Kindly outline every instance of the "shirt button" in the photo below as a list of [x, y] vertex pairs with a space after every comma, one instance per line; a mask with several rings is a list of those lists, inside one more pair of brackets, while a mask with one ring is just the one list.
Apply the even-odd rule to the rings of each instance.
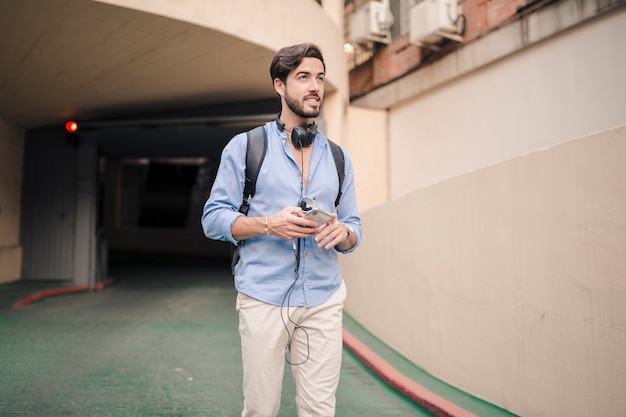
[[309, 256], [309, 252], [307, 251], [305, 251], [304, 254], [305, 256]]

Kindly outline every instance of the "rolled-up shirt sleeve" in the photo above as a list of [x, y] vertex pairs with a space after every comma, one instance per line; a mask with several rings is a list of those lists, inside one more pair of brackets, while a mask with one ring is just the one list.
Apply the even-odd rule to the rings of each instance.
[[228, 241], [236, 245], [240, 242], [232, 237], [232, 227], [237, 218], [244, 215], [238, 211], [242, 201], [243, 187], [245, 180], [245, 160], [246, 136], [245, 133], [236, 136], [229, 142], [222, 152], [220, 165], [209, 197], [204, 206], [201, 222], [204, 233], [209, 239]]

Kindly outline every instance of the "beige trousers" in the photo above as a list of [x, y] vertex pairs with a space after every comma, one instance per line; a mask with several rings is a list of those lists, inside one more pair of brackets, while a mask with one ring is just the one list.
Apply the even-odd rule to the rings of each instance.
[[279, 413], [287, 346], [290, 345], [288, 356], [296, 389], [296, 404], [299, 417], [331, 417], [335, 415], [335, 396], [339, 380], [342, 356], [342, 318], [346, 289], [344, 283], [326, 303], [315, 307], [293, 307], [269, 305], [239, 292], [237, 299], [237, 310], [239, 314], [239, 329], [242, 349], [244, 406], [241, 417], [275, 417]]

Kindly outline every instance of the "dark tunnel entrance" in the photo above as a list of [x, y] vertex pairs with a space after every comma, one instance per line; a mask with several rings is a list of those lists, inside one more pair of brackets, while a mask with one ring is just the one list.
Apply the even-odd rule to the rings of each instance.
[[102, 225], [112, 262], [127, 255], [170, 257], [209, 260], [228, 261], [230, 254], [229, 243], [212, 241], [204, 236], [200, 222], [203, 206], [209, 195], [217, 170], [223, 146], [235, 135], [271, 120], [276, 114], [263, 108], [253, 113], [204, 117], [192, 117], [162, 118], [152, 125], [145, 123], [120, 127], [94, 129], [89, 135], [97, 145], [104, 160], [103, 180]]
[[[197, 225], [196, 209], [200, 206], [202, 199], [210, 188], [209, 179], [214, 177], [208, 173], [205, 160], [196, 161], [192, 160], [186, 161], [167, 160], [163, 161], [151, 161], [146, 164], [141, 164], [133, 169], [129, 169], [129, 164], [124, 164], [123, 178], [129, 177], [129, 171], [139, 171], [139, 175], [145, 178], [142, 192], [139, 197], [138, 219], [137, 226], [142, 227], [162, 227], [185, 228], [186, 226]], [[128, 211], [122, 207], [122, 212]], [[124, 205], [124, 198], [121, 203]]]
[[79, 130], [72, 137], [66, 136], [63, 126], [44, 128], [28, 133], [25, 140], [22, 231], [24, 278], [44, 280], [73, 280], [77, 283], [103, 281], [112, 262], [131, 259], [184, 259], [228, 263], [230, 256], [229, 243], [212, 241], [204, 236], [200, 222], [203, 205], [209, 194], [224, 146], [233, 136], [273, 119], [278, 109], [278, 102], [273, 99], [251, 103], [240, 103], [190, 111], [144, 116], [139, 118], [78, 122]]

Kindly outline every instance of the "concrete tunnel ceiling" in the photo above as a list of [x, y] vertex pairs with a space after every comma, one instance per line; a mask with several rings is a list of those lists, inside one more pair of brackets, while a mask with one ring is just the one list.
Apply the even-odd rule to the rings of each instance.
[[246, 102], [274, 97], [268, 70], [273, 51], [214, 30], [155, 15], [93, 1], [75, 0], [21, 0], [5, 3], [0, 21], [0, 35], [4, 41], [0, 43], [0, 112], [9, 122], [25, 129], [61, 124], [67, 119], [94, 120], [126, 118], [151, 112], [167, 112], [222, 103]]

